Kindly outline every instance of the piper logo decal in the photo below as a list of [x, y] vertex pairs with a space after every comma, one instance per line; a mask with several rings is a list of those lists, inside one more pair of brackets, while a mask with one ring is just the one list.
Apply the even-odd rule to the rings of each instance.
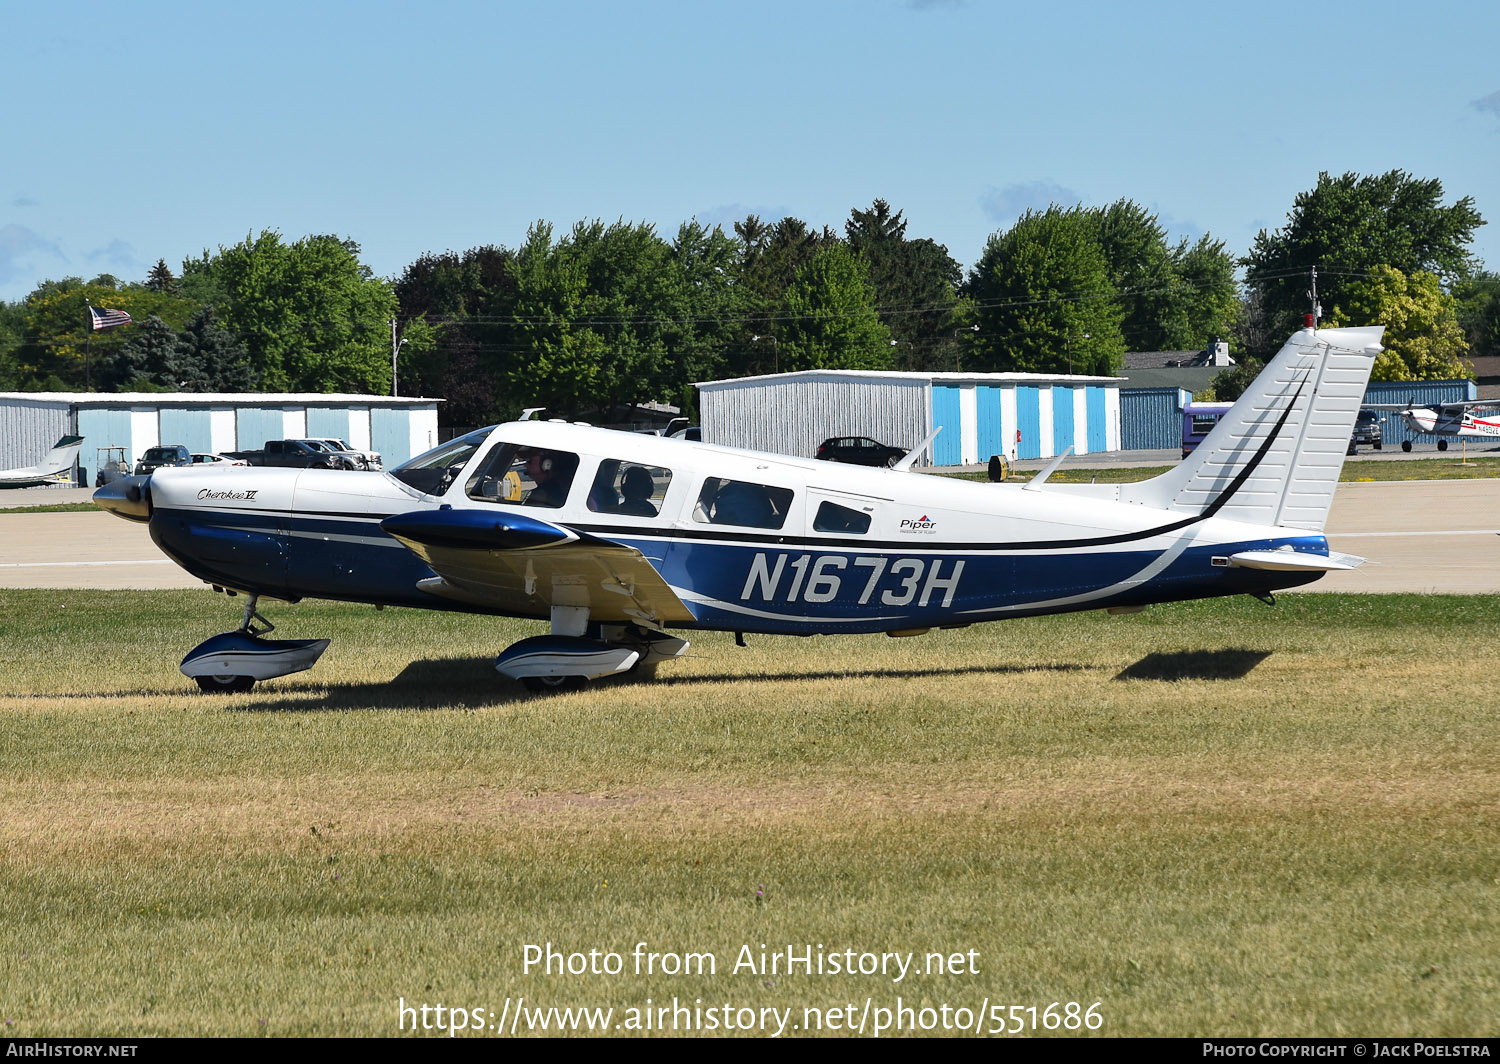
[[917, 519], [902, 519], [899, 525], [899, 530], [903, 532], [921, 534], [935, 534], [936, 522], [930, 519], [926, 514]]

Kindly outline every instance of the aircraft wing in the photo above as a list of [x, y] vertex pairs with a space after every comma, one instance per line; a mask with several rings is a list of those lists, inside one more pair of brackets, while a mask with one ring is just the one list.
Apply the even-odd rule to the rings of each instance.
[[1500, 408], [1500, 399], [1482, 399], [1455, 401], [1436, 404], [1446, 413], [1451, 413], [1455, 414], [1475, 408], [1481, 407]]
[[588, 607], [591, 622], [659, 625], [690, 622], [695, 618], [640, 550], [511, 511], [442, 508], [396, 515], [381, 521], [382, 528], [424, 561], [438, 576], [419, 582], [418, 587], [428, 594], [512, 614], [546, 617], [552, 606]]
[[1362, 409], [1389, 411], [1427, 410], [1440, 409], [1444, 411], [1460, 411], [1478, 407], [1500, 407], [1500, 399], [1475, 399], [1458, 401], [1425, 403], [1415, 402], [1389, 404], [1367, 403], [1360, 404]]

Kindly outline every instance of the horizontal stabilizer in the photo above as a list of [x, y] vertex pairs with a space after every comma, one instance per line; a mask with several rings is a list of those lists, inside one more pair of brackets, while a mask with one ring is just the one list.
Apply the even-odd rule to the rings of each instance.
[[1284, 547], [1273, 551], [1250, 551], [1237, 553], [1229, 557], [1229, 566], [1261, 570], [1295, 572], [1352, 570], [1366, 560], [1353, 555], [1341, 554], [1324, 555], [1298, 551]]

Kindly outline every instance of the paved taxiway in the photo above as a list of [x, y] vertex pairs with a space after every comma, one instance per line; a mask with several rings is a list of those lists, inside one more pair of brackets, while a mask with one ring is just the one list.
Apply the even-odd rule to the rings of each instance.
[[[1328, 574], [1308, 589], [1322, 591], [1376, 592], [1500, 593], [1500, 479], [1348, 483], [1338, 486], [1327, 532], [1333, 549], [1366, 557], [1369, 562], [1356, 571]], [[152, 542], [145, 526], [102, 513], [0, 513], [0, 587], [146, 589], [205, 586], [166, 559]], [[2, 504], [12, 506], [88, 500], [90, 490], [33, 489], [7, 493]]]

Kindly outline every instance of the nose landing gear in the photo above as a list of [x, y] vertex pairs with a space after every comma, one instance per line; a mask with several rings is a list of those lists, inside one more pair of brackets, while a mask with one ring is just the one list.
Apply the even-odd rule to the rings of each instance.
[[250, 690], [257, 680], [273, 678], [312, 668], [328, 645], [330, 640], [268, 640], [260, 637], [274, 630], [274, 625], [257, 612], [258, 595], [251, 595], [246, 602], [242, 624], [239, 629], [210, 637], [187, 654], [180, 666], [180, 672], [196, 681], [201, 690], [210, 693], [238, 693]]

